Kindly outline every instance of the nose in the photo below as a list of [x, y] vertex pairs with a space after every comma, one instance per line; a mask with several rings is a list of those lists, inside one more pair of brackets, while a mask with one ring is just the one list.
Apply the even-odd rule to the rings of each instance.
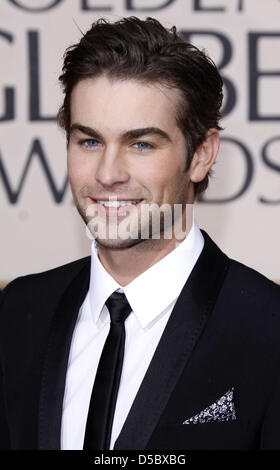
[[126, 183], [129, 179], [129, 175], [123, 158], [120, 149], [112, 147], [107, 147], [102, 154], [99, 161], [96, 172], [95, 177], [98, 182], [104, 186], [112, 186], [118, 184]]

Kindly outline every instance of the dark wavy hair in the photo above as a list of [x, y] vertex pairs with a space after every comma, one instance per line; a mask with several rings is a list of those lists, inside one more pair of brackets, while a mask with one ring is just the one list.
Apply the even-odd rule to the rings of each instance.
[[[213, 61], [202, 51], [187, 42], [177, 31], [175, 26], [170, 29], [165, 29], [157, 19], [149, 18], [142, 20], [136, 17], [126, 17], [112, 24], [103, 18], [96, 21], [81, 39], [79, 43], [68, 47], [64, 55], [64, 61], [62, 73], [59, 78], [65, 94], [64, 101], [58, 113], [58, 124], [65, 129], [68, 140], [71, 119], [70, 112], [71, 91], [80, 80], [96, 77], [103, 74], [109, 77], [120, 79], [133, 79], [145, 83], [158, 83], [178, 89], [181, 93], [182, 99], [178, 107], [177, 122], [186, 139], [187, 155], [185, 171], [189, 169], [190, 163], [195, 152], [205, 139], [207, 131], [211, 128], [221, 129], [219, 122], [221, 115], [220, 110], [223, 98], [221, 77]], [[208, 174], [203, 181], [194, 184], [195, 196], [201, 193], [208, 187]]]

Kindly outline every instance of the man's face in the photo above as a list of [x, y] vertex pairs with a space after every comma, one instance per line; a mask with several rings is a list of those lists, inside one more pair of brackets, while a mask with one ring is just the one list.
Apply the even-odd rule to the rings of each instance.
[[[98, 219], [99, 223], [106, 223], [112, 215], [119, 225], [128, 220], [130, 229], [134, 227], [140, 238], [140, 229], [146, 224], [151, 224], [151, 219], [140, 218], [144, 206], [154, 204], [161, 206], [165, 204], [182, 204], [184, 209], [186, 203], [192, 202], [192, 186], [188, 173], [184, 172], [186, 161], [186, 141], [176, 122], [176, 114], [179, 98], [179, 91], [156, 84], [147, 85], [133, 80], [110, 80], [105, 75], [97, 78], [80, 81], [73, 89], [71, 99], [71, 125], [68, 150], [68, 165], [69, 177], [74, 200], [80, 214], [86, 223], [91, 219], [95, 210], [100, 208]], [[107, 226], [105, 238], [97, 237], [97, 241], [103, 246], [119, 248], [124, 248], [140, 242], [142, 239], [125, 239], [118, 237], [111, 238]], [[104, 207], [104, 201], [117, 198], [122, 207], [118, 208]]]

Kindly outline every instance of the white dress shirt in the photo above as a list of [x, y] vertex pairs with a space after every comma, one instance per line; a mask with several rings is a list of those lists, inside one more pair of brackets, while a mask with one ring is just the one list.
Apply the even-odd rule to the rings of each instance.
[[104, 304], [109, 296], [117, 289], [125, 293], [132, 310], [125, 322], [126, 340], [122, 373], [116, 405], [112, 431], [110, 448], [112, 449], [119, 435], [163, 332], [178, 297], [192, 270], [203, 248], [204, 240], [195, 220], [188, 236], [171, 252], [128, 284], [122, 288], [105, 269], [98, 258], [98, 252], [93, 241], [91, 252], [91, 266], [89, 290], [81, 307], [73, 335], [68, 364], [63, 406], [61, 434], [61, 448], [65, 450], [78, 450], [82, 449], [91, 394], [98, 365], [104, 344], [110, 328], [110, 318], [108, 309]]

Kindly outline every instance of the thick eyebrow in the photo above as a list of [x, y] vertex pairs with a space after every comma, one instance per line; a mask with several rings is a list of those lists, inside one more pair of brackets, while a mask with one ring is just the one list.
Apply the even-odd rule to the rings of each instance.
[[133, 129], [126, 132], [122, 135], [122, 140], [126, 140], [137, 139], [144, 136], [149, 135], [153, 135], [161, 137], [170, 142], [172, 140], [171, 139], [167, 133], [161, 129], [156, 127], [147, 127], [145, 128]]
[[70, 128], [69, 134], [70, 136], [73, 132], [77, 130], [87, 135], [97, 139], [100, 140], [102, 139], [101, 135], [95, 130], [90, 127], [82, 125], [78, 123], [73, 123]]
[[[149, 135], [153, 135], [161, 137], [170, 142], [171, 142], [171, 139], [167, 133], [161, 129], [156, 127], [148, 127], [144, 128], [134, 129], [124, 132], [122, 135], [120, 140], [125, 141], [133, 139], [137, 139], [144, 136]], [[82, 125], [78, 123], [71, 124], [69, 135], [77, 130], [87, 135], [102, 141], [102, 136], [94, 129], [90, 127]]]

